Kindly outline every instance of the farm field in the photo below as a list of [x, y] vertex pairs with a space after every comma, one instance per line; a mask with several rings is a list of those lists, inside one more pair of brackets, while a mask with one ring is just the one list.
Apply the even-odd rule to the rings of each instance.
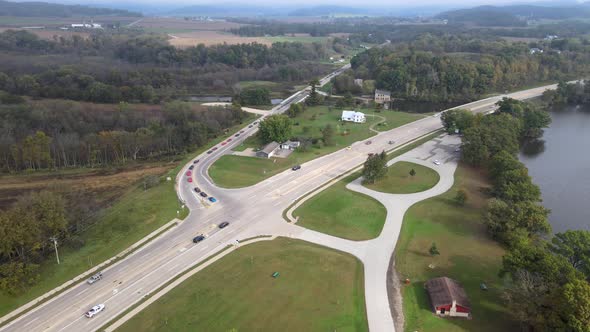
[[[81, 23], [86, 20], [88, 20], [88, 17], [24, 17], [4, 16], [0, 16], [0, 27], [12, 27], [17, 28], [25, 26], [43, 26], [57, 28], [64, 25], [68, 25], [74, 23]], [[112, 24], [119, 23], [123, 26], [139, 19], [138, 17], [129, 17], [107, 16], [98, 16], [94, 18], [94, 23], [107, 24]]]
[[[306, 242], [285, 238], [270, 240], [247, 245], [224, 257], [188, 279], [152, 304], [116, 330], [120, 332], [133, 331], [196, 331], [201, 326], [212, 332], [243, 331], [351, 331], [359, 332], [368, 331], [364, 297], [364, 281], [362, 264], [353, 256]], [[278, 277], [272, 278], [273, 272], [280, 272]]]

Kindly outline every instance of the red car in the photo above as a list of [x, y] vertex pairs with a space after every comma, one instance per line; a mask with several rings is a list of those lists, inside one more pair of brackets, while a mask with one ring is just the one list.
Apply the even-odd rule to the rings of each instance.
[[217, 150], [219, 148], [217, 147], [213, 147], [212, 150], [213, 151]]
[[192, 178], [190, 177], [186, 179], [188, 180], [187, 181], [190, 183], [192, 183]]
[[232, 138], [230, 138], [226, 141], [229, 142], [233, 141], [232, 140]]
[[186, 172], [186, 175], [190, 177], [192, 174], [192, 173], [190, 170]]
[[222, 142], [221, 144], [222, 146], [227, 144], [227, 142]]

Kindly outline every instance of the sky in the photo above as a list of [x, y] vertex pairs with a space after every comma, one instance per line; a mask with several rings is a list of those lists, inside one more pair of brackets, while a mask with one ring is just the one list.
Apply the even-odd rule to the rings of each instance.
[[[471, 7], [484, 4], [491, 5], [521, 4], [524, 3], [575, 3], [584, 1], [568, 0], [556, 0], [550, 1], [528, 0], [474, 0], [447, 0], [443, 1], [429, 0], [413, 0], [409, 1], [405, 0], [316, 0], [310, 2], [287, 0], [223, 0], [219, 1], [209, 0], [118, 0], [117, 3], [132, 3], [150, 5], [176, 4], [191, 5], [218, 5], [226, 3], [228, 4], [232, 3], [257, 6], [263, 5], [297, 7], [309, 7], [326, 4], [357, 7], [369, 4], [381, 5], [385, 7], [409, 7], [432, 6], [450, 6]], [[116, 1], [108, 0], [43, 0], [48, 2], [63, 3], [70, 3], [90, 5], [100, 3], [113, 3]], [[23, 0], [27, 2], [32, 0]]]

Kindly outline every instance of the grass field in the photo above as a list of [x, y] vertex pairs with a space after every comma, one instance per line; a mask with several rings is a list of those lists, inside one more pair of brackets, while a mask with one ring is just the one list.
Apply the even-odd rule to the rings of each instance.
[[[403, 194], [414, 193], [424, 191], [434, 187], [440, 178], [439, 174], [432, 169], [424, 166], [413, 163], [403, 161], [399, 161], [388, 167], [388, 171], [386, 177], [377, 181], [373, 184], [365, 184], [366, 187], [373, 190], [387, 193], [398, 194]], [[413, 177], [409, 173], [413, 168], [416, 173]]]
[[[174, 189], [174, 181], [163, 181], [158, 185], [144, 191], [141, 185], [131, 185], [119, 199], [110, 207], [99, 211], [95, 225], [80, 234], [81, 239], [86, 243], [81, 249], [73, 249], [66, 246], [61, 247], [59, 252], [61, 264], [57, 265], [51, 257], [42, 264], [40, 272], [41, 278], [40, 282], [19, 296], [8, 296], [0, 293], [0, 316], [1, 316], [54, 288], [60, 285], [90, 268], [114, 256], [175, 217], [184, 218], [189, 211], [180, 209], [180, 205]], [[204, 151], [226, 138], [219, 137], [189, 156], [184, 161], [170, 164], [162, 179], [170, 176], [173, 180], [183, 164], [189, 161], [191, 156]], [[238, 125], [228, 131], [232, 132], [244, 125]], [[180, 216], [175, 212], [181, 210]], [[250, 120], [246, 119], [244, 123]]]
[[294, 211], [293, 215], [299, 218], [297, 224], [303, 227], [339, 237], [358, 241], [376, 238], [381, 232], [386, 216], [386, 208], [376, 200], [363, 194], [346, 189], [346, 185], [361, 175], [357, 172], [342, 179], [311, 198]]
[[[361, 263], [350, 255], [298, 240], [279, 238], [274, 240], [248, 245], [224, 257], [190, 278], [138, 314], [116, 331], [133, 331], [254, 331], [368, 331], [364, 300], [363, 268]], [[277, 279], [270, 276], [275, 272], [281, 273]]]
[[[396, 251], [396, 267], [402, 279], [409, 278], [412, 283], [402, 289], [406, 331], [518, 331], [518, 326], [512, 324], [501, 298], [502, 281], [498, 276], [504, 250], [495, 242], [488, 238], [483, 225], [483, 208], [488, 197], [484, 195], [482, 189], [488, 186], [486, 179], [478, 171], [461, 165], [455, 175], [455, 184], [449, 192], [416, 204], [406, 213]], [[432, 277], [447, 276], [461, 282], [471, 302], [473, 319], [469, 320], [437, 318], [432, 314], [428, 297], [423, 287], [424, 282]], [[468, 192], [469, 198], [466, 206], [460, 207], [453, 203], [453, 198], [459, 188], [463, 188]], [[434, 241], [441, 254], [433, 258], [428, 254], [428, 250]], [[483, 281], [488, 287], [488, 291], [482, 291], [479, 286]], [[434, 269], [429, 268], [429, 264], [434, 264]]]
[[[324, 106], [308, 107], [301, 115], [292, 119], [293, 124], [292, 137], [303, 136], [317, 138], [322, 138], [321, 131], [327, 124], [331, 124], [335, 130], [334, 145], [330, 146], [322, 146], [314, 145], [304, 152], [296, 151], [287, 158], [260, 159], [252, 157], [236, 156], [224, 156], [214, 163], [209, 170], [209, 174], [217, 185], [228, 188], [237, 188], [252, 185], [294, 166], [341, 149], [346, 147], [357, 141], [363, 140], [376, 134], [368, 128], [383, 120], [377, 117], [368, 117], [367, 122], [360, 124], [340, 122], [341, 110]], [[393, 124], [399, 126], [420, 119], [419, 115], [400, 112], [391, 112], [387, 113], [388, 125], [393, 126]], [[248, 147], [255, 148], [261, 148], [263, 143], [257, 138], [253, 137], [246, 140], [243, 145], [235, 150], [242, 150]]]

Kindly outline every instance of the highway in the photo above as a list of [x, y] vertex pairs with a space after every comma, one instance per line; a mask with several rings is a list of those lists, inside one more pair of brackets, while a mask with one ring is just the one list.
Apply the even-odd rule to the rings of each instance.
[[[371, 137], [372, 144], [367, 145], [364, 141], [353, 144], [351, 150], [343, 149], [303, 164], [299, 171], [287, 170], [248, 188], [236, 189], [217, 188], [206, 173], [210, 165], [222, 155], [228, 154], [246, 138], [257, 131], [257, 125], [243, 128], [239, 137], [230, 136], [233, 140], [225, 145], [217, 145], [217, 149], [210, 154], [204, 153], [194, 158], [198, 163], [185, 165], [177, 178], [178, 194], [190, 210], [189, 216], [175, 228], [103, 271], [104, 278], [92, 285], [82, 283], [75, 285], [49, 301], [28, 312], [1, 328], [0, 331], [95, 331], [171, 279], [229, 245], [235, 244], [237, 240], [259, 235], [277, 235], [294, 237], [315, 242], [352, 253], [361, 259], [368, 255], [386, 255], [388, 260], [391, 253], [374, 253], [365, 251], [371, 246], [358, 247], [354, 241], [340, 240], [285, 222], [281, 213], [300, 197], [363, 163], [369, 153], [393, 148], [388, 142], [394, 140], [398, 146], [441, 128], [440, 118], [437, 114]], [[383, 308], [373, 308], [367, 302], [367, 312], [371, 331], [393, 331], [392, 319], [381, 324]], [[486, 114], [495, 108], [494, 104], [505, 95], [481, 100], [459, 107]], [[556, 84], [506, 95], [515, 99], [526, 99], [538, 96], [547, 89], [554, 89]], [[272, 114], [284, 112], [293, 103], [304, 99], [309, 93], [306, 89], [297, 93], [272, 110]], [[90, 320], [83, 316], [87, 310], [98, 303], [105, 303], [106, 309]], [[201, 198], [192, 190], [196, 186], [218, 199], [218, 203], [211, 203]], [[200, 234], [206, 235], [206, 240], [194, 245], [191, 238]], [[190, 165], [195, 165], [192, 175], [193, 182], [189, 183], [185, 175]], [[216, 226], [225, 221], [231, 222], [229, 226], [221, 230]], [[341, 68], [338, 73], [332, 73], [330, 78], [346, 70]], [[329, 82], [329, 78], [322, 78], [323, 83]]]

